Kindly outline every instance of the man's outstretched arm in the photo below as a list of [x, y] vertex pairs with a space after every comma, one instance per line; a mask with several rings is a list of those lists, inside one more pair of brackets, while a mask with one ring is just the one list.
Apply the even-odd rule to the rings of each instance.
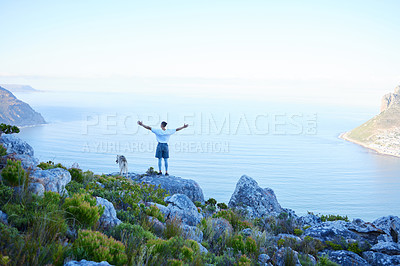
[[183, 126], [176, 129], [176, 131], [179, 131], [183, 129], [188, 127], [188, 124], [184, 124]]
[[139, 123], [137, 124], [145, 128], [146, 129], [151, 130], [151, 127], [143, 124], [142, 121], [138, 121], [137, 123]]

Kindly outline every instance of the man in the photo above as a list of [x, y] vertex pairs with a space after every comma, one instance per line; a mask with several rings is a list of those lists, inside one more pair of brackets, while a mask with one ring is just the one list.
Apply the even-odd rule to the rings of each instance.
[[158, 143], [156, 151], [155, 157], [158, 158], [158, 163], [159, 171], [158, 175], [162, 175], [162, 158], [164, 158], [165, 171], [165, 175], [168, 176], [168, 162], [169, 154], [168, 141], [171, 135], [175, 133], [176, 132], [188, 127], [188, 124], [184, 124], [183, 126], [176, 129], [166, 129], [167, 123], [166, 121], [161, 122], [161, 129], [155, 129], [143, 124], [142, 121], [138, 121], [137, 123], [144, 128], [152, 131], [156, 136]]

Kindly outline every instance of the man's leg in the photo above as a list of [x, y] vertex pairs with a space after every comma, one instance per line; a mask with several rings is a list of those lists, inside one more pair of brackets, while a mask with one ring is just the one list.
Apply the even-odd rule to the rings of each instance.
[[162, 158], [158, 158], [158, 163], [159, 173], [163, 172], [161, 171], [162, 163]]
[[164, 158], [164, 162], [165, 166], [166, 176], [168, 173], [168, 158]]

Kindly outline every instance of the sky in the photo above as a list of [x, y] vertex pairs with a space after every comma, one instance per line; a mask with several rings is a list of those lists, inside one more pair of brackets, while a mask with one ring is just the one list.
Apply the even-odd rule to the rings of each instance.
[[48, 1], [0, 0], [0, 83], [28, 84], [40, 90], [99, 91], [129, 92], [207, 97], [245, 97], [256, 99], [284, 99], [338, 102], [376, 104], [377, 98], [393, 90], [400, 82], [400, 0], [344, 0], [330, 1], [288, 0], [278, 1], [262, 0], [196, 1], [188, 0], [108, 1], [92, 0]]

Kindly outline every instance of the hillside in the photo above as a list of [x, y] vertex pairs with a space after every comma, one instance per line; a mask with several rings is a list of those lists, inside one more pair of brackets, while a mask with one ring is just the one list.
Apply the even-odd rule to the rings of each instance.
[[0, 86], [0, 123], [4, 123], [19, 126], [26, 126], [42, 124], [46, 123], [44, 119], [41, 114], [33, 110], [27, 103], [23, 102], [15, 97], [11, 92], [7, 90]]
[[380, 153], [396, 156], [400, 156], [400, 86], [395, 88], [394, 93], [387, 94], [382, 98], [381, 107], [381, 113], [380, 113], [360, 126], [340, 136], [344, 139], [374, 150]]
[[38, 90], [37, 90], [32, 87], [28, 85], [12, 84], [0, 84], [0, 86], [8, 90], [9, 91], [14, 93], [19, 92], [29, 93], [34, 92], [38, 92]]

